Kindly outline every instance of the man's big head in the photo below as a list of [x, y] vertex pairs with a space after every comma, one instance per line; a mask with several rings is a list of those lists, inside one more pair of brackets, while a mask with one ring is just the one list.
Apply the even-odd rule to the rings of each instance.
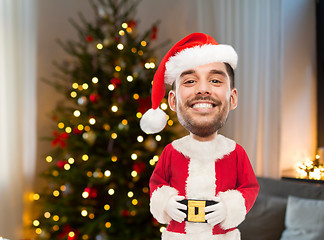
[[[180, 77], [183, 72], [197, 68], [197, 67], [213, 63], [221, 63], [227, 73], [228, 72], [225, 63], [230, 64], [230, 70], [236, 69], [237, 59], [237, 55], [235, 51], [231, 46], [219, 44], [209, 35], [201, 33], [193, 33], [181, 40], [173, 46], [163, 58], [154, 76], [151, 100], [152, 98], [152, 109], [148, 110], [143, 116], [140, 123], [142, 130], [147, 133], [156, 133], [161, 131], [165, 127], [167, 118], [165, 113], [159, 108], [159, 106], [165, 94], [165, 84], [169, 84], [171, 85]], [[234, 80], [233, 84], [229, 84], [230, 89], [234, 89]], [[228, 76], [233, 74], [227, 74]]]

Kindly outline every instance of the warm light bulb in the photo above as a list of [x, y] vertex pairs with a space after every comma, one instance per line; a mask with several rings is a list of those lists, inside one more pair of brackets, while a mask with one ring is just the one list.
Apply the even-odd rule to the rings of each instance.
[[124, 45], [120, 43], [117, 45], [117, 49], [122, 50], [124, 49]]
[[104, 172], [105, 177], [106, 176], [107, 177], [111, 176], [111, 171], [107, 170]]
[[88, 214], [87, 210], [82, 210], [81, 213], [82, 216], [84, 217], [88, 215]]
[[134, 196], [134, 193], [131, 191], [128, 192], [128, 197], [131, 198]]
[[115, 190], [113, 189], [109, 189], [108, 192], [109, 195], [113, 195], [115, 192]]
[[89, 123], [92, 125], [94, 125], [96, 122], [95, 118], [91, 117], [89, 120]]
[[114, 104], [111, 108], [111, 109], [113, 112], [117, 112], [118, 111], [118, 107], [115, 105]]
[[52, 162], [53, 158], [51, 156], [47, 156], [46, 159], [46, 160], [48, 163]]
[[108, 87], [109, 90], [112, 91], [116, 88], [115, 87], [113, 84], [109, 84]]
[[137, 139], [138, 142], [143, 142], [144, 139], [143, 136], [138, 136]]
[[155, 141], [161, 141], [162, 137], [160, 135], [156, 135], [155, 139], [157, 140]]
[[79, 117], [81, 114], [81, 113], [79, 110], [75, 110], [73, 114], [74, 114], [75, 117]]
[[103, 45], [100, 43], [97, 44], [97, 49], [99, 50], [103, 49]]
[[133, 76], [129, 76], [131, 75], [127, 76], [127, 80], [128, 82], [132, 82], [133, 80]]
[[131, 155], [132, 160], [136, 160], [138, 156], [136, 155], [138, 154], [134, 153]]
[[143, 40], [142, 42], [141, 40], [141, 44], [144, 48], [147, 44], [147, 42]]
[[93, 77], [92, 80], [92, 82], [95, 84], [99, 82], [97, 81], [99, 81], [97, 77]]
[[136, 172], [135, 170], [131, 172], [131, 176], [134, 177], [136, 177], [138, 175], [137, 170]]
[[86, 154], [85, 153], [82, 157], [83, 162], [84, 161], [87, 161], [89, 158], [90, 157]]

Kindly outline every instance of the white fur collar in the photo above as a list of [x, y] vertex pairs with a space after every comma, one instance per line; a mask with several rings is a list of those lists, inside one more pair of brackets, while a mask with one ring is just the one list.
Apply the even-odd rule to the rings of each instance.
[[223, 136], [218, 134], [212, 141], [204, 142], [199, 141], [195, 140], [192, 136], [188, 135], [182, 138], [176, 140], [172, 142], [172, 146], [178, 151], [187, 157], [192, 158], [197, 158], [203, 160], [210, 160], [215, 161], [230, 153], [235, 149], [236, 145], [235, 141], [234, 141]]

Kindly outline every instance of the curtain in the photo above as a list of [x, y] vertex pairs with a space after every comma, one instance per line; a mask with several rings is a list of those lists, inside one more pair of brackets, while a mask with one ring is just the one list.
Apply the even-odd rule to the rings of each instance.
[[314, 127], [316, 127], [316, 114], [314, 109], [316, 105], [315, 94], [316, 71], [315, 62], [315, 1], [311, 0], [206, 0], [197, 2], [199, 30], [211, 35], [220, 43], [232, 45], [238, 53], [239, 59], [236, 73], [236, 86], [238, 90], [239, 99], [237, 109], [231, 112], [227, 123], [222, 131], [223, 134], [234, 139], [246, 149], [257, 175], [261, 176], [278, 178], [284, 168], [293, 167], [296, 161], [305, 159], [307, 155], [311, 156], [315, 152], [316, 148]]
[[23, 225], [24, 211], [29, 208], [28, 203], [24, 201], [26, 194], [32, 190], [33, 179], [35, 175], [36, 128], [36, 13], [36, 7], [35, 0], [1, 0], [0, 3], [0, 117], [0, 236], [7, 238], [14, 239], [23, 238]]

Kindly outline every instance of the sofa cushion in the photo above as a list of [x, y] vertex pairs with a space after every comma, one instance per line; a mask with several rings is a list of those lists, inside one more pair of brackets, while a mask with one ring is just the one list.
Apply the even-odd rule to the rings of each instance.
[[313, 200], [300, 198], [289, 196], [287, 205], [285, 223], [285, 229], [282, 235], [281, 240], [315, 240], [322, 239], [324, 235], [323, 220], [324, 222], [324, 200]]
[[250, 211], [246, 216], [245, 221], [238, 227], [241, 232], [241, 236], [242, 240], [279, 240], [282, 233], [284, 229], [285, 213], [286, 209], [287, 199], [279, 197], [262, 194], [259, 195], [254, 205]]

